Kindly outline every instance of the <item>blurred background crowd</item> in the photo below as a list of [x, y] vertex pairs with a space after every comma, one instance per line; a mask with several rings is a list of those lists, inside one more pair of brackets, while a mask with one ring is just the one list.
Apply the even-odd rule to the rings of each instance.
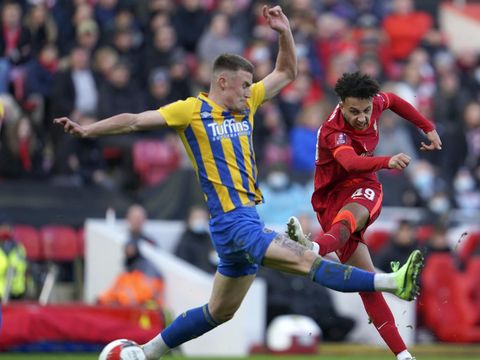
[[[245, 55], [255, 66], [255, 80], [261, 79], [272, 70], [277, 52], [277, 35], [269, 28], [261, 14], [262, 5], [281, 4], [289, 19], [295, 37], [299, 71], [298, 78], [274, 99], [264, 104], [255, 116], [254, 142], [265, 203], [257, 209], [267, 224], [282, 224], [292, 215], [298, 215], [306, 232], [319, 232], [310, 203], [314, 168], [317, 131], [338, 103], [332, 87], [342, 73], [360, 70], [378, 79], [384, 91], [393, 92], [408, 101], [435, 124], [444, 144], [443, 151], [428, 154], [418, 151], [424, 136], [406, 121], [387, 111], [381, 116], [378, 155], [392, 155], [403, 151], [414, 159], [405, 172], [383, 170], [378, 174], [384, 187], [384, 207], [398, 207], [387, 229], [376, 229], [367, 240], [378, 268], [389, 272], [391, 260], [404, 261], [413, 248], [422, 248], [427, 256], [437, 252], [445, 256], [431, 276], [431, 285], [446, 281], [444, 268], [451, 266], [447, 286], [458, 299], [445, 299], [424, 285], [425, 299], [419, 306], [422, 324], [442, 323], [447, 333], [458, 320], [441, 321], [445, 313], [458, 313], [458, 319], [471, 319], [460, 310], [473, 305], [477, 317], [466, 325], [465, 341], [480, 340], [480, 304], [478, 292], [480, 261], [469, 266], [469, 259], [480, 254], [480, 232], [467, 237], [447, 239], [452, 209], [477, 223], [480, 206], [480, 46], [460, 48], [446, 33], [440, 14], [442, 6], [463, 6], [467, 1], [403, 0], [25, 0], [21, 1], [3, 0], [0, 6], [0, 99], [5, 113], [0, 125], [0, 205], [10, 216], [0, 223], [0, 244], [4, 253], [11, 252], [14, 237], [25, 245], [15, 256], [22, 279], [13, 280], [11, 298], [38, 297], [38, 291], [29, 295], [24, 286], [26, 265], [17, 259], [40, 265], [46, 260], [68, 264], [59, 279], [76, 283], [76, 260], [84, 260], [83, 223], [86, 217], [102, 216], [109, 201], [107, 222], [117, 215], [126, 215], [130, 228], [125, 253], [125, 272], [138, 271], [162, 280], [138, 251], [140, 241], [152, 242], [141, 228], [148, 215], [152, 219], [184, 220], [185, 228], [174, 254], [211, 274], [218, 263], [209, 239], [208, 220], [200, 190], [190, 191], [194, 175], [178, 137], [169, 129], [96, 139], [73, 139], [51, 124], [54, 118], [66, 116], [84, 125], [123, 112], [151, 110], [209, 89], [212, 62], [222, 51]], [[336, 313], [326, 290], [294, 278], [266, 270], [259, 274], [269, 282], [268, 322], [281, 313], [304, 313], [319, 322], [327, 339], [342, 340], [354, 325], [353, 321]], [[426, 225], [410, 221], [419, 219], [411, 209], [428, 212]], [[430, 314], [426, 311], [461, 302], [469, 304]], [[55, 201], [60, 203], [48, 221], [43, 218]], [[107, 303], [119, 294], [110, 291], [103, 299]], [[160, 282], [157, 303], [164, 301]], [[80, 286], [71, 298], [82, 298]], [[469, 336], [473, 325], [478, 337]], [[453, 338], [437, 333], [445, 341]], [[48, 226], [54, 221], [60, 228]]]
[[[102, 187], [127, 193], [163, 182], [174, 170], [189, 166], [178, 139], [167, 130], [103, 139], [70, 139], [52, 125], [52, 118], [67, 116], [84, 125], [122, 112], [141, 112], [208, 90], [211, 63], [222, 51], [242, 54], [255, 64], [255, 78], [260, 79], [271, 71], [275, 60], [276, 34], [264, 23], [260, 7], [274, 2], [263, 0], [34, 0], [2, 1], [0, 35], [0, 98], [5, 106], [6, 114], [1, 131], [0, 174], [1, 180], [34, 179], [59, 184]], [[337, 78], [344, 72], [359, 70], [376, 77], [385, 91], [392, 91], [410, 102], [435, 123], [444, 143], [444, 151], [432, 155], [418, 151], [423, 135], [407, 122], [387, 111], [381, 119], [379, 154], [408, 153], [414, 160], [406, 172], [382, 171], [380, 176], [385, 188], [384, 206], [426, 206], [438, 215], [454, 208], [473, 210], [480, 208], [480, 57], [476, 49], [455, 52], [439, 24], [439, 2], [406, 0], [297, 0], [279, 1], [290, 20], [296, 42], [299, 65], [298, 78], [275, 99], [264, 105], [256, 116], [255, 146], [265, 192], [298, 194], [308, 208], [314, 164], [316, 132], [338, 101], [332, 89]]]

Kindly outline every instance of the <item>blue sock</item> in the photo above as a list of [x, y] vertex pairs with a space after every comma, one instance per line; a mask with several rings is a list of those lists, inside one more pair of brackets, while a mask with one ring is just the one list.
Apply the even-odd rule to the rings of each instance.
[[208, 304], [201, 307], [195, 308], [183, 313], [179, 316], [166, 328], [162, 331], [161, 335], [163, 340], [168, 347], [172, 349], [192, 339], [200, 336], [219, 325], [212, 317], [208, 309]]
[[314, 281], [328, 288], [342, 292], [350, 292], [375, 291], [374, 284], [374, 273], [366, 271], [350, 266], [345, 265], [319, 258], [314, 263], [310, 272], [310, 278]]

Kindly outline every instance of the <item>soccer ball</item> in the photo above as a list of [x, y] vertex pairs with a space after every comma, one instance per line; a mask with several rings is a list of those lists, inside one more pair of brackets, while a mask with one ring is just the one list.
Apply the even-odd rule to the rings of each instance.
[[145, 360], [146, 358], [144, 353], [140, 346], [134, 341], [126, 339], [119, 339], [111, 342], [107, 344], [100, 354], [99, 360]]

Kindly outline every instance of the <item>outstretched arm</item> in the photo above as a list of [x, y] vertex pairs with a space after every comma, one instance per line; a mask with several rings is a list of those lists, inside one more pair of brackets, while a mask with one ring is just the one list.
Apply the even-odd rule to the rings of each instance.
[[271, 28], [279, 33], [279, 49], [274, 70], [263, 79], [265, 90], [265, 100], [272, 98], [280, 92], [280, 90], [294, 80], [297, 74], [297, 61], [294, 41], [289, 22], [287, 17], [284, 15], [280, 6], [276, 6], [269, 9], [266, 5], [263, 8], [263, 14], [267, 22]]
[[373, 172], [382, 169], [394, 169], [401, 170], [408, 166], [411, 159], [407, 154], [400, 153], [390, 157], [386, 156], [366, 157], [357, 155], [353, 148], [350, 146], [341, 146], [333, 151], [333, 155], [336, 161], [348, 172]]
[[57, 124], [63, 127], [65, 132], [76, 137], [93, 137], [122, 134], [138, 131], [151, 129], [166, 126], [166, 122], [162, 115], [158, 111], [150, 110], [138, 114], [124, 113], [108, 118], [86, 126], [82, 126], [66, 117], [58, 118], [54, 119], [54, 124]]
[[407, 120], [411, 122], [419, 128], [423, 130], [430, 142], [428, 145], [422, 141], [420, 149], [423, 151], [441, 150], [442, 146], [441, 140], [433, 124], [419, 112], [409, 103], [400, 97], [392, 93], [386, 93], [389, 103], [388, 108]]

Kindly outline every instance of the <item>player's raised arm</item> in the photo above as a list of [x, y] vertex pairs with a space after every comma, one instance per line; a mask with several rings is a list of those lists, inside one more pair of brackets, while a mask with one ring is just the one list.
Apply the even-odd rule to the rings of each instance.
[[288, 19], [283, 12], [280, 6], [277, 6], [270, 8], [263, 6], [263, 15], [271, 28], [279, 33], [279, 49], [274, 70], [263, 79], [265, 90], [265, 101], [273, 97], [280, 92], [280, 90], [294, 80], [297, 74], [297, 61], [293, 37]]
[[442, 148], [442, 142], [433, 124], [427, 119], [411, 104], [400, 97], [392, 93], [383, 93], [388, 99], [388, 108], [397, 114], [416, 125], [418, 128], [423, 130], [431, 144], [427, 144], [423, 142], [421, 144], [420, 150], [424, 151], [441, 150]]
[[160, 112], [153, 110], [137, 113], [139, 114], [127, 113], [122, 113], [86, 126], [82, 126], [67, 117], [63, 117], [54, 119], [54, 123], [63, 127], [65, 132], [73, 136], [80, 137], [94, 137], [110, 135], [124, 134], [132, 132], [151, 129], [166, 126], [166, 122]]

